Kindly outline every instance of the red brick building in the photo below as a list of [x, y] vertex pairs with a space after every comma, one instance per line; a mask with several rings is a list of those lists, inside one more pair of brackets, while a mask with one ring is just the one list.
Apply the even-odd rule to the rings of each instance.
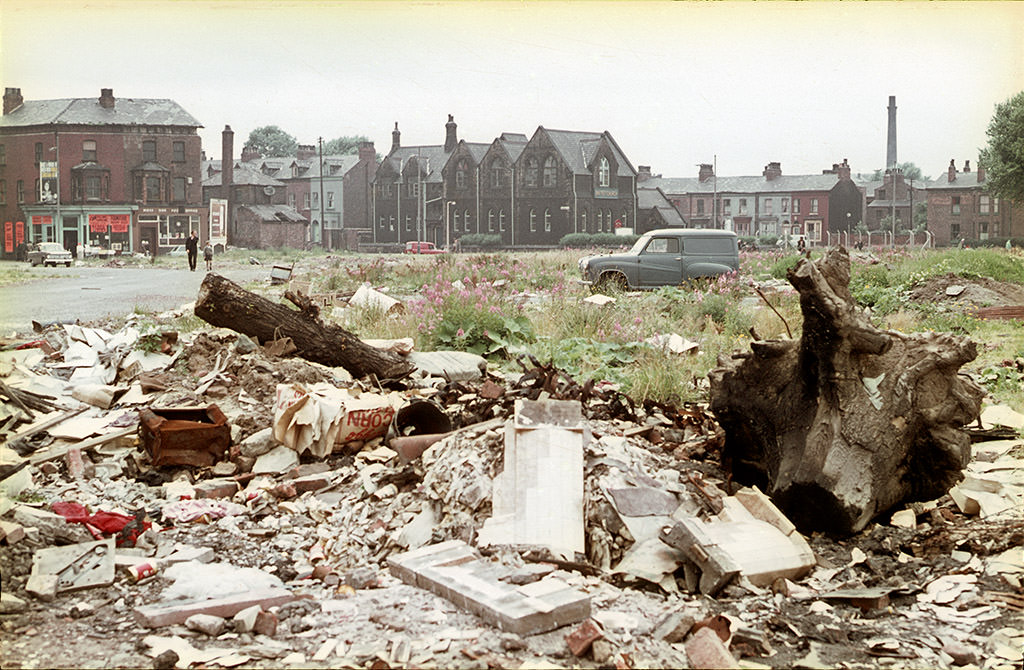
[[4, 223], [4, 255], [13, 254], [19, 242], [58, 241], [75, 254], [80, 244], [127, 252], [139, 250], [144, 239], [151, 248], [168, 248], [183, 243], [191, 230], [196, 230], [205, 241], [208, 213], [202, 205], [200, 123], [172, 100], [115, 98], [112, 89], [101, 89], [100, 97], [26, 101], [19, 88], [6, 88], [3, 100], [3, 115], [0, 119], [0, 218]]
[[963, 169], [958, 172], [952, 159], [947, 172], [927, 187], [927, 213], [928, 227], [934, 236], [935, 245], [957, 244], [959, 240], [976, 241], [1001, 238], [1024, 237], [1024, 205], [989, 195], [984, 189], [985, 173], [983, 166], [979, 164], [977, 170], [971, 171], [969, 161], [965, 161]]

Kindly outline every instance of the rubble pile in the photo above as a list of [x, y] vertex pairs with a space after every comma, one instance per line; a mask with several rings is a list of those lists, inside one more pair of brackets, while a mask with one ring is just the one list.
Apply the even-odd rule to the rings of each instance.
[[[221, 328], [182, 336], [170, 331], [141, 333], [131, 322], [116, 333], [80, 326], [58, 326], [0, 353], [0, 393], [5, 397], [0, 467], [0, 614], [5, 666], [36, 667], [461, 667], [1018, 667], [1021, 659], [1024, 563], [1021, 555], [1024, 443], [1017, 437], [976, 442], [964, 479], [948, 496], [898, 509], [851, 537], [802, 536], [761, 490], [735, 486], [719, 460], [725, 434], [704, 407], [635, 402], [609, 384], [579, 383], [551, 365], [525, 357], [514, 374], [496, 374], [458, 352], [417, 352], [416, 373], [386, 386], [352, 378], [345, 370], [278, 355], [279, 348]], [[1020, 416], [1002, 407], [984, 411], [978, 433], [1021, 429]]]

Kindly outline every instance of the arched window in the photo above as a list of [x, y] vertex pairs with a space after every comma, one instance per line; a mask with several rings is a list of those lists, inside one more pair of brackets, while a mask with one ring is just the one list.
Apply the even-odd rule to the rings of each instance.
[[462, 189], [466, 187], [466, 178], [467, 164], [465, 160], [461, 160], [458, 164], [455, 176], [456, 178], [456, 188]]
[[396, 231], [395, 230], [395, 218], [396, 217], [393, 216], [389, 217], [389, 230], [392, 232]]
[[525, 185], [529, 187], [536, 187], [538, 184], [538, 163], [536, 159], [537, 158], [529, 157], [526, 162]]
[[602, 187], [608, 187], [610, 182], [610, 167], [607, 158], [601, 157], [599, 164], [599, 185]]
[[547, 233], [551, 231], [551, 218], [550, 209], [545, 209], [544, 216], [544, 229]]
[[459, 231], [460, 219], [461, 213], [456, 209], [453, 212], [453, 226], [454, 230]]
[[622, 227], [628, 227], [628, 220], [629, 222], [628, 215], [629, 215], [627, 211], [623, 211], [621, 216], [620, 219]]
[[471, 228], [471, 217], [470, 210], [466, 209], [464, 213], [464, 228], [465, 232], [470, 232]]
[[581, 219], [582, 229], [584, 232], [588, 232], [588, 227], [587, 229], [588, 221], [588, 212], [585, 208], [581, 213]]
[[503, 160], [499, 159], [495, 159], [491, 164], [490, 177], [490, 184], [492, 188], [498, 188], [505, 185], [505, 176], [508, 169]]
[[502, 233], [506, 230], [505, 213], [503, 209], [501, 209], [498, 216], [499, 222], [499, 229]]
[[407, 231], [411, 231], [412, 229], [412, 223], [411, 216], [407, 215], [405, 222], [405, 230]]
[[603, 213], [599, 208], [596, 212], [596, 223], [595, 221], [596, 226], [595, 228], [596, 232], [602, 232], [603, 228], [602, 229], [603, 223]]
[[531, 209], [529, 213], [529, 230], [532, 232], [536, 232], [537, 228], [536, 213], [536, 209]]
[[544, 163], [543, 182], [543, 187], [554, 187], [557, 181], [556, 162], [554, 156], [548, 156]]
[[495, 232], [495, 217], [493, 209], [488, 209], [488, 232]]
[[613, 222], [611, 210], [607, 209], [605, 213], [605, 224], [607, 232], [612, 232], [613, 228], [612, 226]]

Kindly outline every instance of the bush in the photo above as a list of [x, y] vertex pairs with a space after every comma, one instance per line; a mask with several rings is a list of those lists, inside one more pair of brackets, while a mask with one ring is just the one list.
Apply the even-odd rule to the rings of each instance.
[[496, 234], [468, 234], [459, 238], [460, 244], [463, 248], [471, 248], [494, 249], [501, 248], [503, 245], [501, 236]]
[[602, 247], [608, 248], [623, 247], [631, 247], [640, 236], [634, 235], [618, 235], [614, 233], [598, 233], [594, 234], [586, 233], [571, 233], [562, 237], [559, 241], [559, 245], [566, 248], [579, 248]]

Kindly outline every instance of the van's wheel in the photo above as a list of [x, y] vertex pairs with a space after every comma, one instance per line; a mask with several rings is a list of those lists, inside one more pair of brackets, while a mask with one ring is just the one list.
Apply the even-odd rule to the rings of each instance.
[[600, 276], [598, 280], [594, 285], [594, 291], [602, 293], [617, 292], [625, 292], [628, 288], [628, 283], [626, 277], [620, 272], [606, 272]]
[[71, 262], [66, 262], [65, 265], [66, 267], [70, 268], [72, 264]]

